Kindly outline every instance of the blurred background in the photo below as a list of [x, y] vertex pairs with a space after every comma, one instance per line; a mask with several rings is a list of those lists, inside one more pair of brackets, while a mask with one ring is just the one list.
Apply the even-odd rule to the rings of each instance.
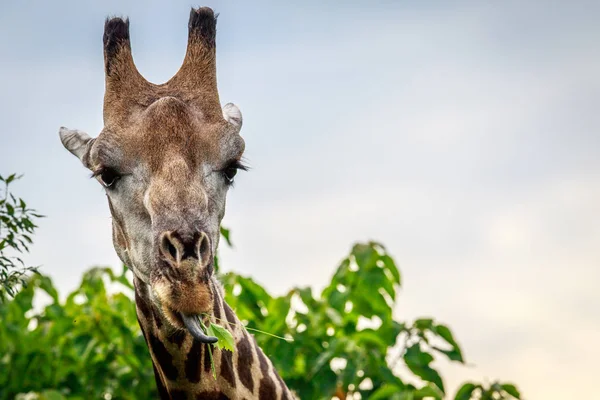
[[[219, 13], [217, 42], [218, 78], [221, 101], [238, 103], [243, 114], [249, 172], [240, 174], [230, 195], [224, 225], [232, 230], [233, 249], [221, 249], [222, 269], [250, 275], [273, 293], [282, 294], [295, 285], [323, 288], [354, 241], [374, 239], [384, 244], [403, 272], [403, 290], [394, 314], [403, 319], [430, 314], [450, 325], [463, 348], [469, 367], [440, 364], [450, 392], [462, 381], [499, 377], [516, 382], [528, 399], [588, 398], [595, 393], [600, 333], [600, 111], [600, 4], [596, 2], [388, 2], [208, 2]], [[102, 128], [104, 82], [102, 35], [105, 16], [129, 16], [134, 59], [140, 72], [151, 82], [163, 83], [177, 71], [185, 53], [189, 2], [106, 1], [4, 2], [0, 6], [1, 95], [0, 174], [23, 173], [13, 190], [48, 217], [40, 221], [33, 248], [25, 260], [51, 276], [62, 293], [77, 287], [84, 271], [93, 265], [121, 266], [111, 243], [110, 214], [100, 186], [58, 140], [58, 127], [65, 126], [97, 135]]]

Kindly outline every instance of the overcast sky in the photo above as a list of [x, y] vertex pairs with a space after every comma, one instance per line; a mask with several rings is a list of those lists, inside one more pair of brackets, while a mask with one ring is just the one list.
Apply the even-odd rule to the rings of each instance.
[[[217, 41], [218, 77], [221, 101], [238, 103], [244, 115], [243, 135], [252, 171], [238, 175], [236, 186], [230, 193], [224, 225], [231, 228], [235, 250], [222, 250], [225, 269], [252, 276], [274, 293], [282, 293], [299, 284], [322, 288], [355, 241], [373, 239], [384, 243], [400, 265], [405, 284], [396, 311], [401, 320], [430, 315], [451, 325], [472, 367], [441, 366], [452, 392], [460, 380], [495, 378], [517, 382], [528, 399], [585, 399], [597, 393], [600, 326], [600, 2], [544, 1], [412, 2], [297, 2], [296, 6], [274, 2], [209, 2], [219, 14]], [[1, 89], [0, 174], [25, 173], [13, 190], [44, 214], [29, 261], [53, 277], [63, 293], [78, 285], [82, 272], [93, 265], [120, 265], [111, 244], [110, 215], [101, 187], [59, 142], [58, 127], [83, 129], [95, 137], [102, 128], [103, 73], [102, 34], [106, 15], [129, 15], [134, 58], [141, 73], [155, 83], [165, 82], [177, 71], [185, 53], [189, 1], [150, 2], [88, 1], [50, 2], [20, 1], [0, 4]]]

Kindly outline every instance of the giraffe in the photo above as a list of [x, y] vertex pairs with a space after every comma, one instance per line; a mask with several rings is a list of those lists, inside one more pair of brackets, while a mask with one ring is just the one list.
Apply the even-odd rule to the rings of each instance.
[[[241, 161], [245, 144], [239, 133], [242, 125], [242, 116], [238, 107], [231, 103], [221, 107], [217, 90], [215, 57], [216, 17], [212, 9], [204, 7], [190, 11], [188, 44], [184, 61], [178, 72], [166, 83], [158, 85], [146, 81], [134, 66], [131, 50], [128, 19], [114, 18], [106, 20], [103, 37], [105, 68], [104, 127], [95, 139], [81, 131], [61, 127], [59, 134], [64, 147], [77, 157], [104, 188], [112, 218], [113, 245], [119, 257], [133, 271], [137, 317], [152, 359], [157, 387], [162, 399], [292, 399], [293, 395], [251, 335], [247, 333], [234, 313], [224, 300], [222, 288], [214, 274], [214, 255], [218, 246], [220, 223], [224, 215], [226, 194], [238, 171], [247, 169]], [[216, 373], [213, 378], [209, 348], [218, 338], [205, 335], [198, 318], [207, 324], [212, 322], [229, 330], [235, 341], [235, 352], [213, 348], [212, 356]]]

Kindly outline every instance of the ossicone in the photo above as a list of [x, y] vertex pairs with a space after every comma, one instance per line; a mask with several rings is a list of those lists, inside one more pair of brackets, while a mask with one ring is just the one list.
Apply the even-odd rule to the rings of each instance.
[[[202, 113], [206, 122], [223, 120], [223, 111], [220, 104], [216, 78], [216, 28], [217, 16], [208, 6], [196, 9], [191, 8], [188, 26], [188, 42], [185, 57], [179, 70], [167, 83], [155, 85], [145, 80], [135, 67], [132, 55], [129, 19], [117, 17], [106, 19], [103, 39], [106, 80], [106, 89], [104, 103], [104, 124], [119, 127], [129, 126], [131, 114], [140, 106], [147, 107], [158, 99], [167, 96], [178, 98], [187, 104], [194, 104]], [[234, 122], [242, 122], [234, 115]]]
[[119, 51], [123, 48], [127, 48], [131, 53], [129, 30], [129, 18], [123, 19], [119, 17], [113, 18], [106, 18], [103, 39], [105, 59], [105, 66], [107, 75], [110, 75], [111, 69], [111, 65], [118, 56]]
[[189, 30], [189, 40], [196, 38], [202, 41], [205, 46], [210, 48], [215, 46], [216, 32], [216, 20], [217, 16], [210, 7], [202, 7], [197, 9], [191, 8], [188, 26]]

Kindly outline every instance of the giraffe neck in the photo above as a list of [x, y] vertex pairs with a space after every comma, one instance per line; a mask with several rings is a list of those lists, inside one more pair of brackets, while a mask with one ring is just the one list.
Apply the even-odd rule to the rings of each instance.
[[[222, 326], [230, 331], [237, 345], [233, 353], [196, 340], [185, 330], [177, 330], [166, 320], [159, 309], [151, 300], [147, 285], [137, 279], [134, 280], [136, 308], [139, 323], [150, 351], [154, 368], [156, 381], [161, 399], [232, 399], [291, 400], [293, 397], [267, 357], [263, 353], [252, 336], [248, 333], [224, 299], [220, 284], [212, 276], [211, 285], [213, 296], [213, 312], [208, 321]], [[212, 357], [216, 374], [216, 380], [213, 374], [208, 346], [212, 346]]]

